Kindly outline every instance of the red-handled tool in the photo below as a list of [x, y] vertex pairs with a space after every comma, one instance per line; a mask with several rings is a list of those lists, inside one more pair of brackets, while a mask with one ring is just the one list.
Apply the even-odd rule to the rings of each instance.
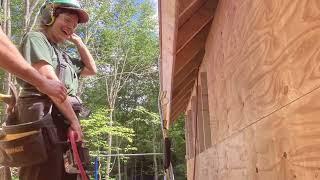
[[75, 159], [76, 163], [81, 175], [81, 179], [84, 180], [88, 180], [88, 178], [81, 161], [78, 150], [76, 143], [76, 138], [77, 140], [78, 135], [77, 133], [71, 130], [71, 132], [70, 130], [68, 136], [70, 143], [71, 141], [71, 144], [73, 155]]

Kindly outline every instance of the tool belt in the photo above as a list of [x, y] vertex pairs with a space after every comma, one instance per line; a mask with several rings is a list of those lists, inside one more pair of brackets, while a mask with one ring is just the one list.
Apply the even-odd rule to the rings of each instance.
[[3, 136], [0, 136], [0, 164], [4, 166], [11, 167], [21, 167], [30, 166], [44, 162], [47, 160], [47, 142], [46, 137], [42, 134], [46, 133], [47, 129], [43, 127], [48, 127], [52, 122], [51, 114], [48, 114], [41, 119], [37, 121], [15, 125], [8, 125], [8, 126], [4, 124], [0, 130], [0, 134]]
[[[5, 122], [0, 129], [0, 165], [8, 167], [25, 167], [39, 164], [48, 160], [48, 152], [58, 144], [59, 144], [59, 139], [56, 126], [60, 125], [56, 123], [57, 119], [60, 124], [64, 120], [59, 120], [60, 116], [64, 119], [60, 112], [54, 113], [51, 102], [45, 97], [25, 97], [20, 99], [18, 104], [16, 104], [16, 97], [15, 95], [11, 97], [14, 99], [10, 105], [9, 113]], [[82, 106], [82, 102], [79, 98], [73, 97], [70, 101], [75, 112], [79, 112]], [[42, 116], [44, 112], [46, 115]], [[65, 131], [68, 127], [67, 124]]]
[[71, 104], [74, 111], [77, 115], [79, 119], [83, 119], [88, 118], [91, 113], [91, 110], [85, 106], [84, 106], [82, 101], [79, 97], [75, 96], [69, 96], [69, 98], [68, 98]]

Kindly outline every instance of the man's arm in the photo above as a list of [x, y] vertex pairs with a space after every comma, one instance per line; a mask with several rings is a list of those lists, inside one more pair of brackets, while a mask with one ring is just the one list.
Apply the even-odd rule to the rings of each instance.
[[[66, 117], [70, 124], [71, 129], [75, 131], [79, 136], [78, 135], [78, 140], [82, 141], [83, 134], [80, 125], [79, 121], [68, 99], [62, 103], [56, 102], [58, 101], [54, 98], [50, 96], [49, 96], [56, 106], [65, 117]], [[47, 63], [48, 62], [43, 61], [39, 61], [39, 62], [32, 64], [32, 65], [40, 74], [49, 79], [59, 80], [52, 66]]]
[[43, 76], [29, 64], [27, 63], [16, 48], [2, 31], [0, 28], [0, 67], [26, 81], [38, 88], [38, 90], [44, 93], [57, 99], [61, 102], [65, 100], [67, 96], [66, 89], [62, 83], [58, 81], [54, 80], [47, 79]]
[[96, 74], [97, 72], [97, 70], [96, 65], [92, 56], [90, 52], [79, 36], [74, 33], [74, 34], [70, 36], [68, 40], [74, 44], [76, 45], [78, 52], [80, 56], [81, 60], [84, 64], [85, 65], [83, 69], [80, 74], [82, 76], [91, 76]]

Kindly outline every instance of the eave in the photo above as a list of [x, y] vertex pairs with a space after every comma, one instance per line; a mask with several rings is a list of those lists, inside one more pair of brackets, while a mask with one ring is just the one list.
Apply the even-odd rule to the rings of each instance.
[[205, 43], [211, 26], [218, 0], [159, 0], [159, 7], [161, 54], [160, 68], [161, 74], [161, 88], [162, 96], [161, 103], [166, 127], [169, 128], [171, 122], [178, 118], [181, 113], [185, 111], [197, 76], [199, 67], [203, 59], [205, 52]]

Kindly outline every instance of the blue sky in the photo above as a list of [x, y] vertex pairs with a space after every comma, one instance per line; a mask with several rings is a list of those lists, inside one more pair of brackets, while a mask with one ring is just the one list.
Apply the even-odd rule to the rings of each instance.
[[[148, 0], [151, 1], [154, 6], [156, 12], [155, 17], [155, 19], [158, 19], [158, 0]], [[147, 0], [136, 0], [137, 3], [141, 3], [142, 2]]]
[[[158, 6], [157, 8], [158, 4], [158, 0], [150, 0], [154, 6], [156, 11], [156, 15], [158, 16]], [[141, 2], [146, 1], [144, 0], [136, 0], [136, 2], [140, 3]]]

